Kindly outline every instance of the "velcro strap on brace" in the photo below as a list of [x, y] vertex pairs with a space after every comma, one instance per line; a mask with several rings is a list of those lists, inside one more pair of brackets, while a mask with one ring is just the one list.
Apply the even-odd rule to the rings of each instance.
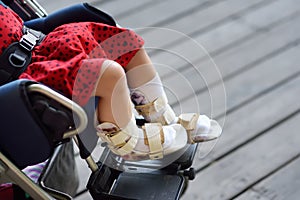
[[159, 112], [164, 109], [166, 110], [162, 113], [162, 115], [155, 121], [164, 124], [162, 125], [167, 125], [174, 121], [176, 117], [176, 116], [173, 110], [168, 103], [168, 101], [166, 96], [164, 93], [164, 95], [158, 98], [154, 101], [144, 105], [141, 105], [135, 106], [135, 108], [139, 114], [147, 118], [151, 118], [151, 114], [152, 115]]
[[164, 135], [162, 125], [159, 123], [146, 123], [144, 126], [145, 140], [147, 140], [147, 144], [149, 147], [149, 151], [150, 149], [149, 155], [150, 159], [159, 159], [163, 158], [163, 148], [162, 144], [164, 141]]
[[118, 148], [114, 148], [113, 152], [114, 152], [121, 156], [124, 156], [128, 154], [132, 153], [136, 145], [137, 145], [138, 139], [137, 137], [132, 137], [125, 143], [126, 144]]
[[115, 153], [122, 156], [131, 153], [134, 149], [138, 141], [138, 128], [135, 124], [135, 119], [133, 115], [131, 120], [125, 128], [121, 129], [114, 124], [107, 122], [105, 122], [97, 126], [97, 134], [101, 139], [104, 143], [105, 141]]
[[170, 106], [169, 104], [166, 105], [166, 109], [163, 113], [159, 118], [157, 121], [158, 122], [162, 123], [164, 125], [168, 125], [172, 123], [172, 121], [173, 123], [176, 117], [176, 115], [173, 110]]
[[186, 130], [188, 134], [188, 137], [189, 143], [193, 144], [194, 142], [192, 138], [193, 137], [191, 133], [191, 131], [193, 131], [195, 130], [197, 126], [197, 122], [200, 115], [197, 113], [183, 113], [185, 114], [181, 114], [178, 118], [178, 123], [182, 125]]
[[[121, 131], [121, 130], [117, 132], [112, 135], [106, 135], [106, 134], [103, 136], [105, 141], [109, 143], [113, 146], [118, 148], [124, 146], [128, 140], [129, 140], [131, 136], [127, 133], [123, 131]], [[102, 136], [101, 138], [103, 139]]]
[[135, 107], [138, 113], [142, 115], [148, 115], [157, 112], [161, 111], [168, 103], [167, 97], [164, 95], [149, 103], [144, 105], [139, 105]]

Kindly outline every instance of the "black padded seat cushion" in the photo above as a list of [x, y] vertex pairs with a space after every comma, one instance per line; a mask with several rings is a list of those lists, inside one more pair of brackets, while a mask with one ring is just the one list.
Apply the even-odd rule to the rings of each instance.
[[0, 109], [1, 113], [0, 118], [0, 150], [16, 165], [21, 168], [44, 161], [50, 156], [54, 148], [39, 122], [30, 104], [28, 94], [26, 89], [28, 85], [36, 83], [28, 80], [16, 80], [0, 87]]

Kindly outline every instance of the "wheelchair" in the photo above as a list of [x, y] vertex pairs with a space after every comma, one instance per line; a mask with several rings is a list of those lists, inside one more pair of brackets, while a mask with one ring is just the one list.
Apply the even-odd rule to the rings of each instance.
[[[65, 181], [69, 183], [59, 187], [47, 184], [49, 179], [55, 180], [55, 170], [61, 170], [59, 164], [61, 160], [68, 162], [70, 168], [75, 164], [72, 144], [74, 143], [78, 146], [80, 157], [84, 159], [92, 172], [90, 176], [86, 187], [93, 199], [179, 199], [183, 193], [189, 181], [194, 179], [195, 173], [192, 164], [197, 148], [197, 144], [191, 145], [175, 161], [169, 162], [154, 160], [139, 162], [127, 161], [114, 154], [104, 145], [103, 150], [98, 160], [93, 159], [91, 155], [97, 146], [98, 137], [94, 129], [93, 120], [96, 99], [92, 99], [85, 107], [81, 107], [74, 102], [48, 87], [37, 82], [23, 79], [10, 81], [0, 86], [1, 131], [0, 136], [0, 183], [11, 181], [22, 194], [27, 194], [33, 199], [72, 199], [76, 192], [76, 187], [78, 180], [74, 174], [74, 179]], [[93, 21], [105, 23], [117, 27], [115, 20], [108, 14], [95, 8], [87, 3], [80, 3], [60, 10], [49, 15], [45, 11], [35, 0], [20, 0], [10, 1], [2, 1], [22, 17], [27, 27], [40, 31], [46, 34], [61, 24], [84, 21]], [[32, 181], [21, 171], [24, 167], [46, 161], [47, 162], [37, 184]], [[146, 122], [142, 119], [136, 118], [138, 126]], [[66, 172], [76, 173], [76, 170], [66, 169]]]

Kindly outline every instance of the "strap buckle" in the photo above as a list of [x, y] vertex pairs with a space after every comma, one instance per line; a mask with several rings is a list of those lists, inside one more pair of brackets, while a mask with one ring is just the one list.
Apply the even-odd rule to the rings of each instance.
[[32, 51], [32, 49], [36, 46], [37, 42], [39, 39], [40, 38], [35, 36], [35, 35], [28, 31], [26, 31], [26, 32], [21, 38], [19, 42], [20, 46], [24, 48], [24, 49], [28, 51]]

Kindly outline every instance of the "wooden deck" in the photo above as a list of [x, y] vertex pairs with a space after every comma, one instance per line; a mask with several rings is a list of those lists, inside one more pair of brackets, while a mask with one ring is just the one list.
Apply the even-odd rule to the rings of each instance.
[[[223, 134], [218, 141], [201, 145], [194, 161], [194, 167], [197, 171], [196, 179], [191, 182], [182, 200], [255, 199], [299, 199], [300, 195], [300, 100], [300, 50], [299, 46], [300, 38], [300, 5], [298, 0], [201, 0], [197, 1], [187, 0], [145, 0], [141, 1], [129, 0], [125, 1], [119, 0], [102, 1], [95, 0], [89, 2], [113, 15], [121, 26], [136, 29], [146, 40], [146, 47], [166, 86], [170, 100], [177, 112], [200, 112], [213, 117], [222, 124], [224, 129]], [[39, 0], [49, 13], [63, 6], [79, 2], [74, 0], [56, 1]], [[90, 172], [86, 165], [83, 161], [79, 161], [78, 165], [81, 182], [79, 192], [83, 191]], [[87, 192], [83, 192], [76, 200], [91, 199]]]

